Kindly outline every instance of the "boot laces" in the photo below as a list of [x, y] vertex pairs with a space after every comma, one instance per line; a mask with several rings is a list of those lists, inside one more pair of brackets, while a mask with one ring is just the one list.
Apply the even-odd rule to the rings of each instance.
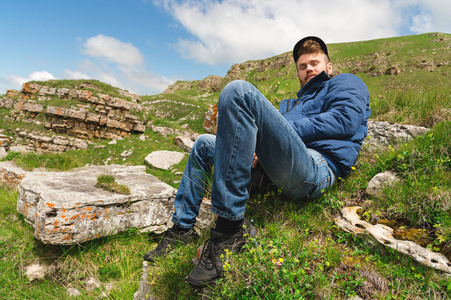
[[216, 271], [218, 271], [216, 265], [216, 250], [214, 245], [211, 239], [208, 239], [205, 243], [200, 256], [200, 261], [202, 261], [204, 265], [207, 270], [211, 270], [216, 267]]

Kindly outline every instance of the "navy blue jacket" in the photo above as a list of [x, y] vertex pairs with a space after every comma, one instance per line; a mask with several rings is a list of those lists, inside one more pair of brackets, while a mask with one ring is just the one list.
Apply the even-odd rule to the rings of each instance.
[[349, 173], [357, 158], [363, 141], [367, 134], [368, 118], [371, 112], [369, 105], [369, 92], [364, 82], [358, 77], [352, 74], [341, 74], [331, 78], [324, 71], [312, 79], [300, 89], [297, 95], [299, 99], [288, 99], [281, 102], [279, 110], [297, 132], [307, 147], [320, 153], [326, 160], [338, 177], [343, 177]]

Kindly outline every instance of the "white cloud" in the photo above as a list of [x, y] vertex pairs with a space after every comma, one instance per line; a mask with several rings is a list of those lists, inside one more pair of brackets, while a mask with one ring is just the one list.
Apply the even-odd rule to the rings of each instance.
[[160, 93], [166, 89], [168, 85], [172, 84], [174, 81], [170, 79], [156, 74], [147, 70], [143, 56], [138, 48], [129, 43], [125, 43], [115, 38], [100, 34], [86, 40], [82, 53], [98, 59], [88, 59], [81, 62], [76, 71], [66, 70], [65, 73], [68, 76], [83, 78], [94, 78], [117, 87], [141, 94], [155, 94]]
[[99, 58], [122, 65], [131, 66], [137, 66], [143, 64], [143, 57], [139, 49], [132, 45], [133, 44], [123, 42], [113, 37], [105, 36], [100, 34], [96, 36], [88, 39], [84, 44], [85, 50], [84, 48], [83, 53], [93, 57]]
[[414, 33], [439, 32], [444, 32], [448, 33], [451, 32], [450, 12], [451, 10], [451, 1], [435, 0], [404, 0], [400, 3], [404, 3], [404, 7], [411, 8], [417, 10], [410, 17], [409, 29]]
[[20, 89], [23, 83], [30, 81], [45, 81], [50, 80], [55, 78], [52, 74], [47, 71], [35, 71], [28, 75], [28, 77], [24, 77], [13, 75], [7, 76], [5, 80], [4, 80], [10, 87], [8, 88], [16, 89]]
[[90, 79], [90, 77], [88, 75], [78, 71], [72, 71], [68, 69], [66, 69], [63, 73], [62, 78], [67, 79]]
[[[403, 28], [409, 28], [411, 33], [426, 32], [438, 28], [433, 24], [450, 23], [445, 17], [445, 11], [442, 0], [327, 0], [287, 0], [283, 1], [265, 0], [228, 0], [218, 1], [196, 0], [154, 0], [154, 4], [164, 7], [193, 37], [189, 39], [181, 38], [174, 47], [186, 58], [210, 65], [227, 64], [253, 59], [263, 58], [289, 51], [298, 40], [307, 35], [318, 35], [328, 43], [367, 40], [400, 35]], [[407, 10], [411, 15], [404, 15]]]

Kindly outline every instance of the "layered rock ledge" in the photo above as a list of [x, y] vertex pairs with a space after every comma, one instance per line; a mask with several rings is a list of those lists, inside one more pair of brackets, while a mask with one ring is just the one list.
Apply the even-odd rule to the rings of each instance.
[[[149, 231], [161, 232], [167, 229], [170, 218], [172, 214], [174, 197], [176, 190], [172, 187], [160, 181], [152, 175], [146, 174], [144, 166], [128, 166], [111, 165], [107, 166], [86, 167], [69, 172], [27, 172], [19, 185], [19, 196], [16, 209], [34, 226], [34, 236], [45, 244], [58, 244], [65, 245], [85, 242], [99, 237], [113, 234], [133, 228]], [[118, 194], [95, 187], [97, 176], [102, 174], [110, 174], [115, 176], [117, 183], [128, 186], [131, 192], [129, 195]]]

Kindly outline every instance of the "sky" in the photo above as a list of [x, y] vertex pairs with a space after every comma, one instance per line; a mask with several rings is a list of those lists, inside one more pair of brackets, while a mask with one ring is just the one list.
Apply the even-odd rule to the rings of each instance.
[[290, 51], [298, 40], [309, 35], [319, 36], [327, 43], [337, 43], [368, 40], [433, 32], [451, 33], [451, 0], [221, 0], [28, 0], [0, 1], [0, 94], [4, 94], [7, 89], [20, 89], [24, 82], [32, 80], [67, 79], [95, 79], [141, 95], [152, 95], [160, 93], [177, 80], [200, 80], [210, 75], [225, 76], [231, 65], [249, 60], [263, 59]]

